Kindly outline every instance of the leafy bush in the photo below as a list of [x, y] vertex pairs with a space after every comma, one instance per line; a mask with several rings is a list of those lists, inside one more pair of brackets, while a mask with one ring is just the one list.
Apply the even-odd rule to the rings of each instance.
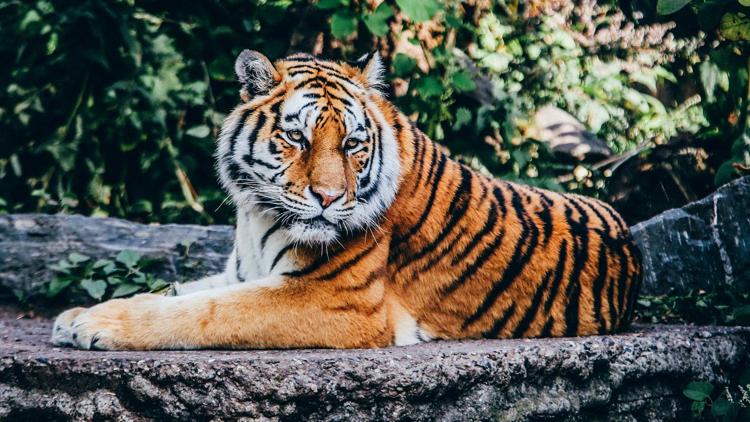
[[[142, 221], [215, 223], [232, 221], [232, 207], [221, 206], [225, 197], [216, 184], [212, 161], [213, 141], [225, 115], [238, 101], [232, 66], [234, 57], [244, 48], [256, 49], [275, 59], [299, 50], [348, 60], [378, 48], [390, 63], [393, 88], [391, 98], [430, 136], [445, 145], [456, 157], [487, 173], [553, 188], [600, 194], [606, 187], [606, 178], [621, 160], [678, 135], [714, 137], [728, 160], [717, 176], [717, 182], [736, 176], [747, 161], [747, 76], [746, 55], [747, 33], [734, 29], [746, 6], [735, 2], [708, 36], [659, 20], [653, 1], [570, 1], [550, 0], [467, 2], [427, 0], [393, 0], [370, 2], [352, 0], [231, 0], [193, 3], [74, 0], [20, 2], [0, 0], [0, 60], [11, 65], [0, 67], [0, 82], [5, 92], [0, 98], [0, 212], [44, 211], [117, 216]], [[620, 157], [603, 163], [580, 162], [552, 154], [532, 131], [534, 111], [550, 103], [575, 115]], [[701, 98], [683, 84], [700, 73]], [[717, 1], [696, 0], [689, 6], [700, 12]], [[695, 13], [688, 7], [676, 13]], [[660, 1], [659, 12], [669, 12]]]
[[714, 420], [727, 422], [746, 421], [750, 416], [750, 370], [746, 370], [740, 377], [738, 385], [727, 386], [722, 389], [717, 388], [711, 383], [707, 381], [691, 381], [683, 390], [683, 395], [691, 401], [691, 409], [695, 418]]
[[730, 286], [718, 286], [710, 292], [702, 290], [691, 291], [686, 294], [671, 294], [654, 296], [642, 295], [638, 299], [636, 313], [638, 322], [651, 323], [684, 323], [750, 326], [750, 291]]
[[65, 293], [84, 293], [93, 299], [99, 301], [105, 299], [128, 296], [140, 292], [150, 292], [162, 290], [169, 284], [148, 272], [154, 261], [144, 259], [136, 251], [124, 250], [117, 254], [114, 259], [99, 259], [95, 261], [85, 255], [76, 252], [69, 254], [68, 258], [62, 260], [49, 268], [56, 272], [56, 276], [47, 287], [47, 297], [53, 298]]
[[747, 173], [750, 168], [750, 119], [747, 112], [750, 107], [750, 44], [750, 2], [746, 0], [729, 1], [703, 0], [659, 0], [656, 9], [661, 14], [674, 16], [687, 27], [692, 24], [707, 34], [706, 44], [709, 48], [704, 51], [697, 67], [704, 98], [704, 111], [711, 124], [699, 133], [698, 136], [729, 145], [729, 157], [717, 170], [715, 180], [717, 185], [724, 184], [741, 173]]

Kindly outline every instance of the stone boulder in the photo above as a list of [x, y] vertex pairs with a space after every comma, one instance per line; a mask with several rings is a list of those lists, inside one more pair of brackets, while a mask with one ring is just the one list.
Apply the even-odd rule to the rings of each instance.
[[233, 244], [233, 228], [228, 226], [164, 225], [146, 225], [113, 218], [96, 218], [68, 215], [21, 214], [0, 216], [0, 287], [16, 292], [25, 297], [32, 297], [41, 293], [45, 285], [54, 277], [54, 273], [49, 267], [72, 252], [78, 252], [94, 258], [113, 258], [120, 250], [133, 250], [158, 261], [152, 271], [166, 281], [188, 281], [222, 271]]
[[707, 288], [720, 283], [733, 284], [750, 280], [750, 175], [726, 184], [707, 197], [680, 208], [669, 210], [631, 228], [634, 237], [644, 256], [645, 275], [641, 293], [652, 294], [674, 292], [683, 293], [691, 289]]

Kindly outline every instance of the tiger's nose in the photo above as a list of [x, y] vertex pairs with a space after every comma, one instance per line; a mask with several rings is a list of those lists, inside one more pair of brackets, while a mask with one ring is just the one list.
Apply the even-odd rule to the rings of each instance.
[[335, 201], [340, 198], [345, 194], [344, 190], [335, 189], [318, 187], [311, 187], [311, 192], [321, 204], [325, 208]]

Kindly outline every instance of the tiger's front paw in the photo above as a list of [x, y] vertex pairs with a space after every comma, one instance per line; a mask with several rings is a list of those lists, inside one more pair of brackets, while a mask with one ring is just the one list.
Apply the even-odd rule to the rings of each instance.
[[77, 307], [65, 311], [57, 317], [54, 323], [51, 338], [51, 342], [57, 346], [75, 346], [75, 342], [73, 340], [74, 331], [72, 330], [73, 322], [80, 313], [86, 311], [86, 309], [81, 307]]
[[57, 317], [53, 328], [52, 343], [59, 346], [70, 346], [87, 350], [128, 350], [144, 348], [136, 343], [138, 327], [137, 316], [145, 311], [143, 305], [159, 296], [146, 294], [127, 299], [116, 299], [105, 302], [88, 309], [80, 308], [75, 308], [64, 312]]

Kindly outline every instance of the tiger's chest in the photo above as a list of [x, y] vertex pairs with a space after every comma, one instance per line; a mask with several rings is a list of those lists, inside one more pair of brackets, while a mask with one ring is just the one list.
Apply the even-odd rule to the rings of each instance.
[[235, 259], [233, 271], [238, 282], [249, 282], [270, 275], [276, 275], [295, 270], [297, 265], [293, 245], [289, 239], [286, 232], [282, 225], [270, 217], [256, 212], [248, 212], [246, 213], [238, 213], [234, 255]]

